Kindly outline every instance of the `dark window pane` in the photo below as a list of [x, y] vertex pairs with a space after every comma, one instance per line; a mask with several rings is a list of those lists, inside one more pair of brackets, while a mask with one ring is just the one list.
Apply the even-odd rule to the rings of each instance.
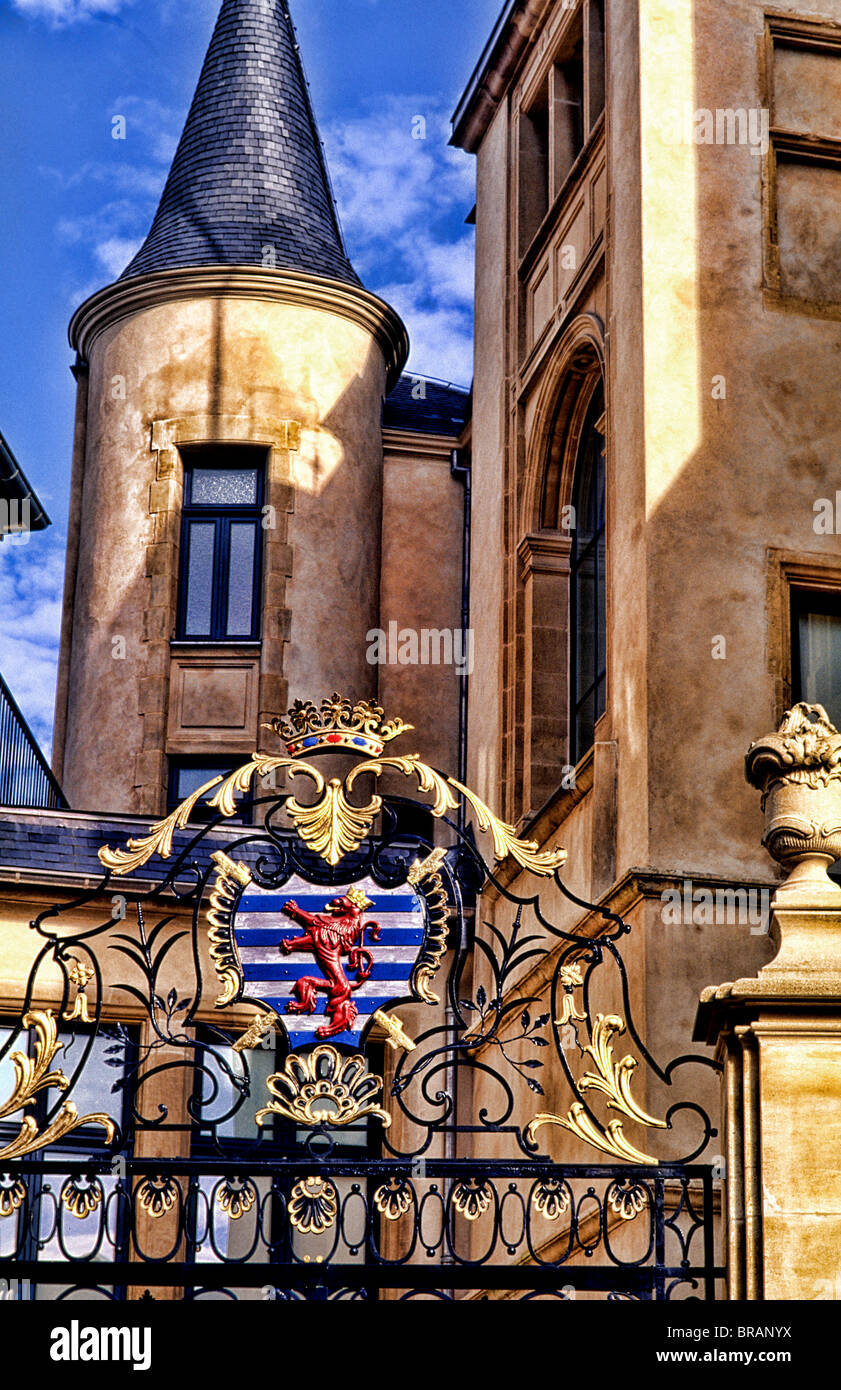
[[226, 628], [228, 637], [248, 637], [252, 634], [253, 612], [254, 571], [256, 549], [256, 526], [252, 523], [232, 523], [230, 528], [229, 578], [227, 621]]
[[606, 710], [606, 676], [602, 674], [596, 687], [594, 701], [594, 724]]
[[[124, 1045], [120, 1040], [101, 1032], [95, 1036], [86, 1060], [67, 1097], [74, 1102], [80, 1115], [103, 1112], [120, 1121], [122, 1105], [122, 1092], [111, 1093], [111, 1087], [125, 1069], [127, 1059]], [[90, 1035], [67, 1030], [58, 1034], [63, 1044], [61, 1067], [67, 1077], [72, 1078], [80, 1064], [90, 1041]], [[115, 1060], [120, 1060], [121, 1068], [110, 1065]], [[108, 1050], [118, 1048], [109, 1057], [105, 1057]]]
[[597, 601], [595, 568], [596, 552], [592, 548], [582, 560], [576, 575], [576, 625], [575, 638], [577, 658], [575, 665], [575, 699], [580, 700], [593, 684], [596, 674], [595, 660], [596, 656], [596, 605]]
[[833, 723], [838, 726], [841, 719], [841, 613], [810, 611], [806, 609], [800, 612], [798, 622], [799, 654], [800, 661], [799, 682], [800, 698], [810, 703], [820, 703], [825, 707]]
[[188, 635], [211, 636], [215, 525], [211, 523], [191, 523], [188, 530], [187, 594], [185, 627]]
[[175, 796], [178, 803], [184, 800], [203, 785], [220, 775], [227, 775], [232, 769], [230, 764], [215, 765], [210, 763], [199, 765], [181, 765], [177, 767], [175, 783]]
[[[201, 787], [207, 784], [217, 777], [227, 777], [243, 760], [223, 762], [170, 759], [168, 810], [172, 811]], [[190, 813], [190, 821], [201, 822], [211, 819], [218, 813], [207, 804], [206, 799], [201, 799]], [[235, 793], [235, 801], [239, 804], [244, 798], [244, 793]], [[209, 791], [208, 796], [212, 797], [215, 791]]]
[[595, 696], [592, 692], [579, 705], [575, 722], [576, 746], [576, 754], [579, 758], [592, 747], [594, 740], [595, 714]]
[[256, 506], [258, 499], [259, 469], [223, 469], [193, 468], [191, 472], [192, 486], [190, 501], [191, 505], [224, 507], [233, 506]]
[[[597, 556], [596, 560], [599, 589], [596, 608], [598, 620], [597, 647], [597, 668], [601, 674], [606, 671], [606, 608], [605, 595], [606, 551], [604, 530], [597, 543]], [[597, 716], [603, 712], [603, 708], [597, 711]]]
[[603, 389], [600, 385], [593, 397], [583, 426], [577, 455], [573, 491], [573, 503], [575, 510], [570, 584], [572, 665], [571, 698], [572, 761], [576, 762], [592, 747], [595, 723], [605, 709], [606, 633], [605, 473], [603, 435], [595, 428], [604, 410]]

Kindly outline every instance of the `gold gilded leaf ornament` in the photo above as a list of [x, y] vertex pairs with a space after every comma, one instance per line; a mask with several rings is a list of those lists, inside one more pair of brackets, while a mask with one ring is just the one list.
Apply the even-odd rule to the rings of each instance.
[[521, 866], [538, 876], [549, 876], [562, 867], [567, 859], [567, 852], [562, 848], [540, 851], [536, 842], [519, 840], [513, 827], [497, 818], [479, 797], [450, 777], [449, 783], [458, 790], [473, 808], [476, 813], [479, 826], [482, 831], [490, 831], [493, 837], [495, 858], [499, 861], [510, 855]]
[[224, 779], [217, 776], [193, 792], [179, 807], [163, 820], [152, 825], [147, 836], [128, 840], [126, 849], [111, 850], [107, 845], [100, 848], [97, 855], [104, 866], [119, 875], [126, 875], [143, 866], [157, 853], [163, 860], [171, 855], [173, 838], [176, 831], [186, 826], [197, 803]]
[[617, 1015], [597, 1015], [593, 1029], [593, 1043], [584, 1049], [594, 1060], [598, 1074], [586, 1073], [577, 1083], [580, 1094], [588, 1090], [599, 1090], [608, 1097], [608, 1108], [620, 1111], [644, 1126], [663, 1129], [668, 1127], [666, 1121], [656, 1119], [639, 1106], [630, 1091], [631, 1082], [638, 1065], [637, 1060], [628, 1054], [618, 1062], [613, 1061], [612, 1038], [625, 1032], [625, 1022]]
[[[612, 1038], [625, 1030], [624, 1022], [618, 1015], [597, 1015], [592, 1032], [592, 1043], [583, 1051], [593, 1057], [597, 1072], [586, 1072], [577, 1083], [577, 1090], [582, 1094], [589, 1090], [599, 1091], [608, 1097], [608, 1109], [618, 1110], [641, 1125], [661, 1129], [668, 1128], [667, 1122], [649, 1115], [636, 1101], [630, 1091], [631, 1080], [638, 1065], [637, 1060], [629, 1055], [614, 1063], [612, 1051]], [[555, 1125], [564, 1128], [586, 1143], [609, 1155], [638, 1163], [655, 1163], [656, 1159], [636, 1148], [624, 1135], [622, 1122], [616, 1119], [603, 1127], [591, 1117], [582, 1102], [575, 1102], [565, 1117], [547, 1113], [538, 1114], [527, 1127], [525, 1136], [528, 1143], [534, 1143], [537, 1131], [545, 1125]]]
[[358, 776], [368, 773], [379, 778], [386, 767], [400, 772], [407, 777], [416, 777], [419, 791], [423, 793], [434, 793], [435, 801], [430, 808], [431, 814], [437, 818], [457, 809], [458, 804], [447, 784], [447, 779], [423, 762], [417, 754], [401, 757], [381, 758], [364, 762], [356, 766], [348, 775], [346, 779], [347, 790], [351, 790]]
[[258, 1126], [275, 1114], [309, 1127], [326, 1123], [331, 1127], [342, 1127], [355, 1123], [369, 1115], [379, 1119], [386, 1128], [391, 1125], [391, 1116], [376, 1103], [383, 1086], [383, 1079], [368, 1072], [364, 1057], [358, 1054], [350, 1057], [343, 1056], [331, 1044], [321, 1044], [305, 1055], [291, 1053], [285, 1060], [283, 1070], [268, 1077], [267, 1084], [275, 1099], [256, 1113]]
[[348, 799], [358, 778], [365, 773], [379, 778], [386, 768], [416, 780], [420, 793], [433, 796], [430, 813], [440, 819], [457, 810], [462, 799], [472, 807], [481, 830], [492, 833], [495, 859], [513, 858], [521, 867], [539, 876], [550, 876], [567, 861], [564, 849], [540, 850], [535, 842], [519, 839], [513, 827], [498, 818], [476, 794], [423, 762], [418, 754], [383, 758], [383, 745], [412, 728], [399, 719], [384, 722], [382, 708], [364, 701], [353, 705], [337, 693], [323, 703], [320, 714], [311, 701], [297, 701], [290, 711], [290, 722], [274, 719], [269, 727], [286, 739], [290, 753], [343, 750], [372, 755], [349, 772], [342, 783], [337, 777], [327, 782], [316, 768], [294, 756], [286, 757], [255, 753], [252, 759], [227, 777], [216, 777], [197, 790], [166, 818], [154, 824], [147, 836], [129, 840], [125, 849], [101, 848], [100, 861], [115, 874], [127, 874], [145, 865], [154, 854], [164, 859], [171, 855], [175, 831], [185, 829], [198, 802], [206, 797], [211, 808], [228, 818], [236, 814], [238, 795], [247, 794], [255, 774], [264, 777], [283, 769], [293, 777], [306, 775], [315, 785], [317, 800], [309, 806], [292, 797], [284, 807], [302, 841], [333, 868], [348, 854], [355, 852], [370, 834], [384, 802], [375, 794], [365, 806], [356, 806]]
[[588, 1115], [582, 1102], [576, 1102], [571, 1107], [566, 1118], [550, 1113], [540, 1113], [530, 1122], [525, 1131], [526, 1142], [534, 1145], [536, 1132], [545, 1125], [560, 1126], [596, 1149], [614, 1157], [637, 1163], [650, 1164], [657, 1162], [655, 1158], [638, 1150], [625, 1138], [621, 1121], [615, 1119], [603, 1129]]
[[342, 782], [333, 778], [326, 786], [320, 800], [312, 806], [303, 806], [295, 799], [290, 799], [285, 807], [301, 839], [332, 866], [336, 866], [345, 855], [355, 851], [370, 833], [375, 819], [382, 807], [382, 799], [375, 795], [367, 807], [355, 808], [345, 797]]

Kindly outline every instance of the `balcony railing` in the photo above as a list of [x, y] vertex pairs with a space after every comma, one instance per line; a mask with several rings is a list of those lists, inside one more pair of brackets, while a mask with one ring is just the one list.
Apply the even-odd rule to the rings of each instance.
[[0, 805], [18, 807], [48, 809], [64, 809], [68, 806], [63, 793], [6, 684], [0, 676]]

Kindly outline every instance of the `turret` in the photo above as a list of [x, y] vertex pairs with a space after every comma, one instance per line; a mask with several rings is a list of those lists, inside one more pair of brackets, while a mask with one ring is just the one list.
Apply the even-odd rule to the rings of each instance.
[[118, 281], [88, 298], [70, 322], [79, 394], [55, 744], [56, 768], [73, 807], [159, 813], [209, 768], [228, 766], [264, 743], [263, 724], [296, 697], [341, 688], [359, 698], [377, 696], [376, 670], [366, 662], [366, 632], [378, 626], [382, 480], [381, 401], [398, 376], [408, 350], [405, 328], [391, 308], [363, 288], [346, 255], [287, 0], [225, 0], [156, 216], [144, 244]]

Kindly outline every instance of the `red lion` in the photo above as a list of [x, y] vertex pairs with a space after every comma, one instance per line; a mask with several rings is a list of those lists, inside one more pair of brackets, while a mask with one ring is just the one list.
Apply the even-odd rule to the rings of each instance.
[[[294, 986], [295, 1001], [288, 1004], [286, 1012], [315, 1014], [317, 1006], [317, 992], [326, 992], [328, 996], [325, 1011], [331, 1022], [316, 1031], [316, 1037], [324, 1039], [350, 1029], [359, 1013], [351, 995], [370, 977], [373, 961], [371, 954], [363, 945], [366, 929], [371, 928], [371, 941], [379, 940], [380, 924], [373, 921], [362, 923], [363, 910], [372, 905], [360, 890], [350, 890], [349, 894], [335, 898], [326, 905], [325, 914], [311, 914], [301, 909], [294, 900], [287, 901], [281, 909], [283, 913], [306, 928], [306, 933], [298, 938], [282, 940], [279, 947], [286, 954], [299, 950], [311, 951], [325, 978], [306, 976], [299, 979]], [[355, 982], [349, 981], [342, 966], [342, 956], [348, 956], [350, 970], [357, 972]]]

